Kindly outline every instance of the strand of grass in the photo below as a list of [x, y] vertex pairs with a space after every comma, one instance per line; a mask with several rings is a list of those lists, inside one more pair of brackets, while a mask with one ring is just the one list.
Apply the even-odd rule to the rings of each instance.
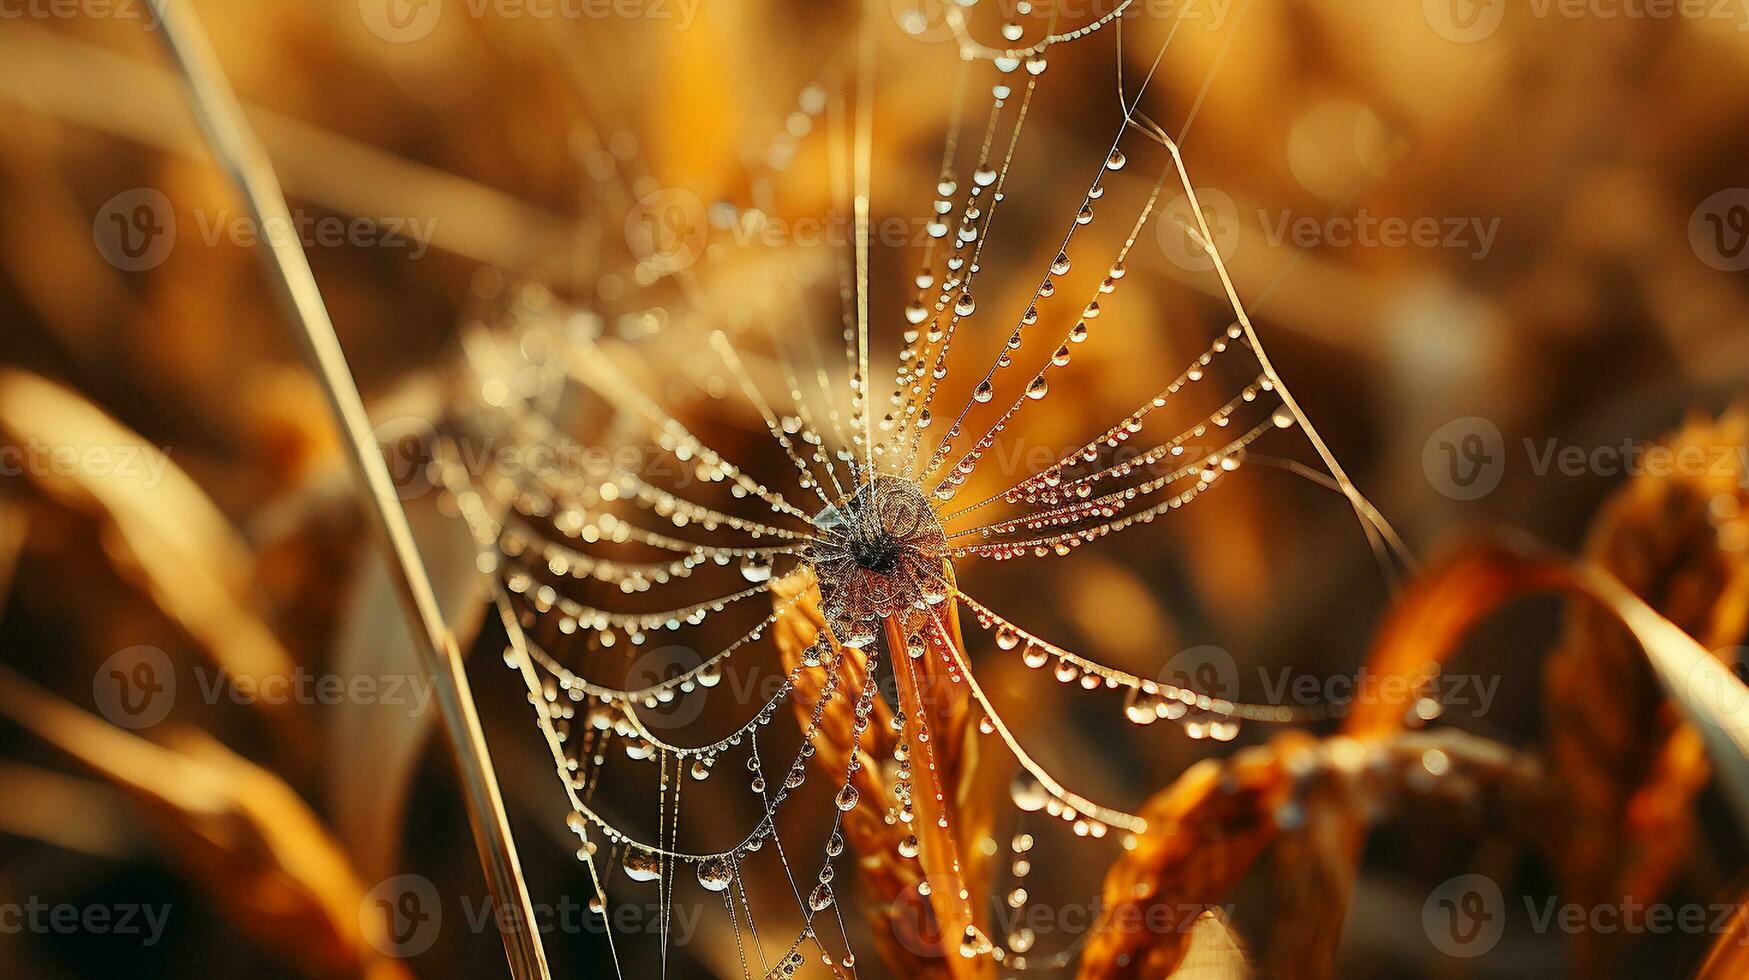
[[[294, 331], [324, 389], [348, 446], [362, 504], [394, 578], [413, 637], [432, 667], [443, 726], [460, 772], [475, 840], [489, 887], [498, 906], [521, 913], [502, 932], [511, 973], [515, 980], [546, 980], [550, 975], [538, 935], [532, 931], [533, 911], [499, 789], [456, 641], [445, 623], [390, 476], [374, 438], [367, 413], [306, 257], [293, 236], [266, 235], [265, 265], [281, 299], [301, 329]], [[217, 158], [234, 181], [259, 228], [295, 228], [269, 160], [250, 130], [199, 21], [186, 0], [150, 0], [167, 46], [184, 79], [192, 107]]]

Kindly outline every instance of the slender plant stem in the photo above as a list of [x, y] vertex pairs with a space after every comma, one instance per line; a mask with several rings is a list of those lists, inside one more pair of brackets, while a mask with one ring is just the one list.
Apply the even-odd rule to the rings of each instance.
[[378, 543], [388, 561], [415, 642], [432, 667], [443, 726], [460, 773], [473, 832], [488, 885], [499, 908], [519, 912], [501, 931], [514, 980], [544, 980], [550, 976], [540, 939], [533, 929], [533, 912], [504, 805], [455, 638], [446, 625], [345, 356], [300, 243], [291, 231], [295, 226], [271, 163], [250, 129], [208, 39], [187, 0], [150, 0], [168, 48], [183, 76], [194, 112], [217, 158], [235, 182], [262, 234], [264, 262], [279, 294], [299, 328], [295, 332], [315, 374], [321, 381], [348, 448], [361, 499]]

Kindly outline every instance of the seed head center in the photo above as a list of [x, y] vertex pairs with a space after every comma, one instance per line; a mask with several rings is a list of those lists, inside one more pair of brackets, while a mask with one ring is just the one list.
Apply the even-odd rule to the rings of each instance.
[[822, 532], [808, 553], [821, 585], [827, 614], [836, 629], [858, 634], [874, 621], [912, 613], [944, 596], [942, 565], [946, 543], [945, 534], [923, 491], [915, 483], [895, 477], [878, 477], [841, 505], [826, 508], [815, 521]]

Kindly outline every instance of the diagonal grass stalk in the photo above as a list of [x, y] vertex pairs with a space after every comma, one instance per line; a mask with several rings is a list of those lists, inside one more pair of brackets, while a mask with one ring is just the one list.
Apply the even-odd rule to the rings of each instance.
[[[516, 910], [515, 925], [502, 931], [511, 973], [515, 980], [543, 980], [550, 975], [538, 935], [532, 930], [533, 912], [505, 809], [456, 641], [445, 623], [343, 351], [305, 255], [294, 237], [264, 234], [264, 260], [279, 296], [297, 324], [296, 334], [313, 371], [321, 381], [348, 448], [361, 500], [394, 577], [412, 635], [433, 670], [443, 727], [460, 773], [474, 836], [490, 892], [500, 908]], [[192, 108], [219, 162], [232, 178], [259, 228], [293, 227], [287, 203], [266, 153], [254, 137], [204, 31], [186, 0], [150, 0], [169, 50], [186, 83]]]

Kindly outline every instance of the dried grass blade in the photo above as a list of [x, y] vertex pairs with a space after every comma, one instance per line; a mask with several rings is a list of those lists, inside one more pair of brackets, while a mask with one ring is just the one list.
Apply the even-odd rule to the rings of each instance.
[[[445, 731], [463, 783], [470, 821], [489, 888], [498, 906], [515, 922], [502, 933], [512, 976], [524, 980], [550, 975], [504, 805], [456, 642], [446, 625], [321, 294], [300, 244], [284, 235], [270, 235], [263, 254], [269, 277], [300, 329], [294, 331], [322, 383], [343, 434], [370, 524], [395, 573], [408, 625], [432, 667]], [[268, 158], [252, 133], [192, 7], [179, 0], [150, 0], [164, 39], [186, 82], [191, 105], [218, 159], [233, 178], [258, 228], [293, 228], [288, 207]]]

